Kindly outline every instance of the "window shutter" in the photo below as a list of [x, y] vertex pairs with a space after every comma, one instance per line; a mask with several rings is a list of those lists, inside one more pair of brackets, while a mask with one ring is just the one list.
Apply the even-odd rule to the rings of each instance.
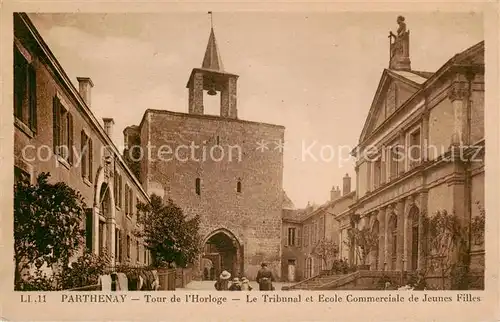
[[123, 192], [122, 183], [122, 177], [123, 176], [119, 175], [119, 185], [118, 189], [119, 189], [118, 193], [119, 197], [118, 196], [119, 200], [118, 202], [120, 209], [122, 206], [122, 196]]
[[129, 194], [128, 185], [125, 185], [125, 212], [127, 216], [129, 213]]
[[118, 176], [117, 171], [114, 171], [113, 189], [114, 196], [114, 200], [115, 208], [118, 204], [117, 188], [118, 184]]
[[86, 136], [83, 130], [81, 133], [80, 144], [81, 142], [81, 165], [80, 163], [81, 170], [81, 174], [82, 178], [85, 178], [87, 175], [86, 170], [86, 156], [88, 153], [88, 151], [85, 151], [86, 141]]
[[302, 242], [302, 230], [299, 226], [297, 229], [297, 246], [300, 247]]
[[72, 164], [73, 164], [73, 158], [74, 154], [73, 147], [74, 138], [73, 131], [73, 119], [72, 114], [68, 112], [68, 141], [69, 159], [69, 163]]
[[59, 100], [56, 96], [53, 99], [53, 147], [54, 153], [58, 155], [59, 153], [59, 148], [58, 150], [60, 139], [59, 141], [60, 129], [60, 109]]
[[29, 94], [30, 100], [29, 105], [30, 109], [30, 127], [32, 131], [36, 132], [37, 128], [37, 108], [36, 85], [36, 71], [33, 65], [29, 65]]
[[90, 182], [93, 182], [93, 149], [92, 140], [89, 138], [87, 138], [88, 150], [88, 178]]
[[129, 188], [130, 192], [129, 192], [130, 210], [130, 214], [132, 217], [135, 211], [134, 210], [134, 202], [132, 190], [133, 189]]

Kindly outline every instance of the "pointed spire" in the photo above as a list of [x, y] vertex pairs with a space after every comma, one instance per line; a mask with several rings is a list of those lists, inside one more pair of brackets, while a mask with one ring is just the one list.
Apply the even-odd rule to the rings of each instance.
[[[212, 24], [210, 35], [205, 54], [202, 65], [202, 68], [207, 69], [214, 70], [222, 72], [223, 70], [223, 66], [220, 54], [218, 49], [216, 40]], [[212, 16], [211, 12], [208, 13]]]

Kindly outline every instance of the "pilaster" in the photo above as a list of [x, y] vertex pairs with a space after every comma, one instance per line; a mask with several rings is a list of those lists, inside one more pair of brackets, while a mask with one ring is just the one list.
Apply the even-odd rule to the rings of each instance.
[[385, 262], [387, 238], [386, 226], [386, 207], [382, 208], [378, 211], [379, 229], [379, 260], [378, 269], [381, 270], [385, 270]]
[[404, 219], [405, 201], [406, 200], [402, 199], [397, 202], [396, 207], [396, 213], [398, 220], [397, 234], [396, 263], [396, 270], [400, 271], [403, 269], [404, 255], [403, 251], [404, 249]]
[[189, 85], [189, 114], [197, 114], [201, 115], [204, 113], [203, 100], [203, 85], [204, 87], [203, 78], [203, 73], [199, 71], [195, 71], [193, 75], [191, 82]]
[[388, 235], [392, 233], [390, 230], [391, 228], [389, 224], [393, 208], [392, 204], [384, 209], [385, 224], [384, 245], [384, 270], [392, 270], [393, 268], [391, 264], [392, 264], [392, 251], [393, 250], [389, 249], [389, 244], [393, 245], [392, 244], [392, 243], [393, 242], [389, 243], [389, 238], [392, 238]]
[[114, 267], [115, 265], [115, 242], [116, 236], [115, 232], [116, 228], [116, 220], [113, 218], [107, 218], [106, 221], [107, 232], [106, 235], [106, 244], [107, 252], [110, 258], [111, 262], [111, 266]]
[[464, 144], [465, 135], [466, 127], [466, 117], [465, 110], [466, 104], [465, 100], [466, 100], [468, 96], [468, 91], [466, 82], [453, 82], [448, 92], [448, 97], [452, 104], [453, 110], [454, 125], [452, 134], [451, 139], [451, 146], [460, 146]]
[[418, 248], [419, 246], [418, 257], [418, 270], [424, 270], [426, 262], [425, 254], [425, 250], [427, 246], [426, 243], [425, 233], [424, 220], [424, 216], [428, 215], [428, 192], [421, 192], [419, 196], [419, 200], [420, 206], [418, 218], [418, 227], [419, 241]]
[[99, 214], [100, 212], [98, 207], [94, 206], [93, 208], [92, 215], [93, 216], [92, 221], [92, 253], [98, 255], [99, 249], [99, 219], [100, 221]]

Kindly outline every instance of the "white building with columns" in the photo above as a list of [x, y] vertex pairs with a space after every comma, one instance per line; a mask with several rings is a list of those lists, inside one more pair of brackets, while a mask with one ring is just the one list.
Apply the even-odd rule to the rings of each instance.
[[[356, 197], [352, 207], [336, 217], [341, 223], [341, 240], [346, 240], [351, 224], [349, 218], [350, 214], [358, 214], [361, 219], [357, 225], [367, 225], [379, 235], [379, 246], [371, 255], [369, 262], [372, 270], [413, 271], [423, 268], [426, 262], [423, 253], [423, 233], [422, 214], [434, 215], [438, 210], [454, 213], [467, 221], [479, 214], [479, 208], [476, 204], [484, 206], [484, 44], [483, 41], [455, 55], [434, 73], [412, 70], [408, 52], [409, 44], [409, 32], [405, 32], [394, 40], [391, 46], [390, 67], [384, 69], [357, 146], [352, 153], [356, 160]], [[472, 244], [472, 268], [480, 270], [484, 269], [484, 241]], [[352, 251], [344, 250], [343, 255], [351, 258], [352, 263], [357, 263]]]

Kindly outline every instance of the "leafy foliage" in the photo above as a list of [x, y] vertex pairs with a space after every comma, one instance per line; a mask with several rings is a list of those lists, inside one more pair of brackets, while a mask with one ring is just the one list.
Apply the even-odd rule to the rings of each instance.
[[44, 172], [38, 176], [36, 184], [32, 185], [28, 180], [21, 180], [15, 185], [14, 198], [14, 253], [16, 276], [16, 286], [20, 280], [23, 269], [29, 269], [33, 263], [39, 269], [45, 264], [49, 267], [57, 263], [67, 264], [70, 258], [83, 242], [84, 231], [82, 225], [85, 214], [85, 204], [80, 194], [61, 181], [51, 185], [48, 181], [50, 174]]
[[140, 231], [138, 230], [134, 232], [136, 236], [145, 240], [147, 247], [153, 254], [156, 266], [161, 266], [163, 262], [170, 265], [174, 263], [178, 266], [183, 267], [195, 260], [201, 249], [201, 240], [199, 232], [200, 219], [198, 215], [188, 219], [181, 209], [173, 203], [170, 199], [164, 204], [160, 196], [152, 195], [150, 204], [139, 204], [137, 207], [141, 214], [138, 221], [143, 225], [144, 229]]
[[426, 265], [428, 269], [440, 273], [442, 280], [442, 289], [446, 288], [445, 280], [448, 276], [451, 281], [451, 288], [456, 289], [467, 289], [469, 285], [470, 255], [471, 248], [473, 243], [480, 243], [484, 242], [485, 219], [485, 212], [479, 203], [476, 203], [479, 209], [479, 215], [472, 218], [470, 224], [465, 224], [455, 213], [449, 213], [445, 210], [438, 211], [430, 218], [424, 214], [424, 228], [426, 232], [427, 240], [427, 246], [425, 250]]
[[102, 255], [96, 255], [86, 250], [77, 260], [69, 265], [64, 267], [58, 277], [59, 287], [62, 289], [68, 289], [97, 284], [100, 276], [108, 273], [111, 261], [105, 250]]
[[332, 258], [336, 258], [339, 252], [339, 248], [337, 244], [331, 240], [329, 239], [323, 238], [318, 241], [313, 250], [313, 254], [315, 254], [322, 258], [325, 268], [327, 265], [328, 259]]
[[43, 271], [42, 269], [36, 268], [31, 274], [29, 273], [24, 274], [24, 278], [20, 279], [16, 281], [15, 289], [22, 291], [53, 291], [58, 289], [57, 284], [57, 280], [56, 276], [50, 275]]
[[377, 249], [379, 240], [378, 234], [374, 232], [366, 226], [361, 229], [355, 227], [348, 230], [348, 240], [345, 242], [348, 247], [356, 250], [357, 257], [358, 257], [363, 265], [365, 265], [371, 251]]

